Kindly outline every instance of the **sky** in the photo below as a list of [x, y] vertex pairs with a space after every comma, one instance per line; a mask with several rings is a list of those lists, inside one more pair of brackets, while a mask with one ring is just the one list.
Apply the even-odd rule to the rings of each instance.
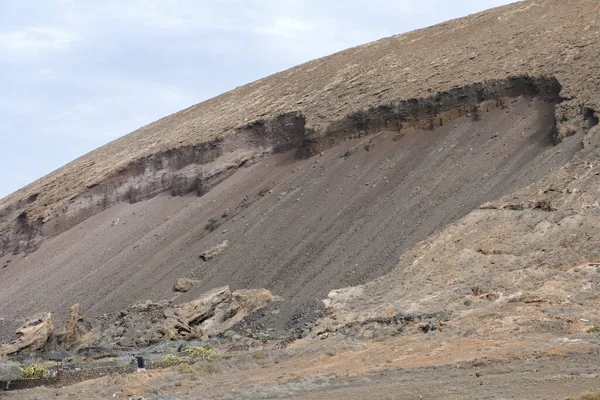
[[515, 0], [155, 0], [0, 0], [0, 198], [5, 196], [76, 158], [106, 143], [160, 118], [239, 86], [305, 62], [351, 47], [509, 3]]

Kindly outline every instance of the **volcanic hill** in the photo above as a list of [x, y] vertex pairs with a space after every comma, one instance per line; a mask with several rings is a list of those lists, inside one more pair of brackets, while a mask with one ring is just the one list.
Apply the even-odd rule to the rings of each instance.
[[[600, 288], [600, 132], [599, 124], [600, 96], [600, 1], [533, 0], [509, 5], [413, 32], [376, 41], [292, 68], [236, 89], [145, 126], [78, 159], [0, 201], [0, 336], [5, 342], [32, 314], [50, 312], [56, 325], [67, 323], [69, 306], [77, 302], [87, 318], [113, 322], [121, 310], [148, 299], [181, 307], [226, 285], [233, 291], [264, 288], [282, 299], [250, 308], [225, 337], [252, 332], [253, 339], [284, 341], [301, 354], [286, 363], [289, 369], [315, 375], [302, 361], [304, 346], [321, 354], [345, 343], [366, 343], [378, 361], [360, 363], [347, 353], [324, 363], [323, 372], [345, 365], [348, 371], [376, 371], [386, 360], [385, 340], [411, 354], [390, 360], [390, 369], [479, 360], [483, 348], [488, 359], [516, 360], [525, 353], [547, 356], [586, 354], [598, 343]], [[180, 277], [188, 287], [174, 294], [173, 285]], [[439, 357], [426, 350], [427, 345], [438, 349]], [[233, 293], [239, 304], [246, 292]]]

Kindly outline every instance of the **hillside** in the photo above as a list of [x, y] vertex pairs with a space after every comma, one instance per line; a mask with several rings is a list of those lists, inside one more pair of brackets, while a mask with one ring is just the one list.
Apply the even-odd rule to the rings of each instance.
[[[329, 390], [344, 399], [355, 386], [367, 393], [381, 381], [389, 399], [400, 388], [415, 397], [430, 393], [403, 378], [407, 372], [431, 383], [435, 396], [484, 397], [490, 394], [453, 370], [454, 366], [499, 389], [502, 398], [533, 398], [527, 387], [535, 388], [537, 398], [563, 397], [596, 388], [598, 377], [593, 371], [600, 329], [600, 204], [598, 200], [600, 179], [600, 90], [596, 56], [600, 47], [600, 3], [589, 0], [564, 1], [542, 0], [517, 3], [407, 34], [387, 38], [315, 60], [242, 87], [162, 119], [94, 151], [0, 201], [0, 340], [7, 343], [19, 326], [49, 328], [41, 343], [10, 342], [0, 353], [18, 359], [30, 353], [45, 359], [112, 359], [115, 364], [137, 353], [156, 361], [196, 340], [217, 350], [217, 368], [197, 362], [194, 367], [145, 372], [143, 385], [131, 378], [110, 376], [86, 393], [105, 392], [99, 386], [122, 387], [122, 396], [153, 394], [160, 387], [183, 398], [194, 398], [193, 381], [202, 375], [205, 398], [224, 398], [223, 387], [236, 389], [247, 398], [290, 398], [311, 391], [316, 399]], [[570, 387], [559, 382], [564, 369], [572, 370]], [[509, 384], [503, 374], [514, 378], [518, 384]]]
[[[227, 146], [217, 144], [234, 142], [233, 147], [248, 149], [247, 158], [273, 147], [260, 143], [235, 143], [235, 137], [243, 136], [257, 123], [276, 121], [278, 115], [294, 113], [302, 120], [298, 132], [303, 138], [318, 139], [339, 133], [340, 128], [354, 113], [412, 98], [425, 98], [476, 82], [524, 75], [557, 77], [562, 87], [561, 96], [566, 100], [557, 107], [557, 118], [565, 132], [574, 129], [569, 124], [579, 124], [586, 107], [596, 111], [600, 106], [600, 99], [594, 88], [597, 83], [596, 67], [598, 15], [599, 5], [592, 1], [573, 1], [567, 8], [560, 0], [547, 0], [519, 3], [442, 24], [434, 27], [380, 40], [313, 61], [244, 86], [155, 122], [80, 158], [0, 201], [0, 230], [4, 238], [1, 250], [9, 252], [36, 248], [43, 238], [53, 236], [105, 208], [121, 201], [138, 201], [170, 189], [176, 180], [172, 178], [163, 182], [156, 177], [150, 185], [139, 182], [141, 176], [151, 168], [173, 174], [191, 163], [205, 163], [227, 153]], [[182, 153], [175, 163], [166, 162], [170, 156]], [[48, 221], [59, 219], [60, 223], [47, 227]], [[196, 187], [188, 187], [184, 191], [194, 191]]]

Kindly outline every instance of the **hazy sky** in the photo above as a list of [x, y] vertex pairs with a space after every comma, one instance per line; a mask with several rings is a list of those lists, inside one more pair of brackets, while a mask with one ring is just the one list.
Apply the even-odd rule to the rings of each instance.
[[233, 88], [296, 65], [346, 48], [512, 2], [508, 0], [144, 0], [0, 0], [0, 198], [86, 153], [145, 124]]

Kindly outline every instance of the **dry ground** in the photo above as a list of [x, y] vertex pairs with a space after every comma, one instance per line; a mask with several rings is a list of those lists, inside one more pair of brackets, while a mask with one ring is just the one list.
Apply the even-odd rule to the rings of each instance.
[[[260, 80], [151, 124], [78, 160], [3, 200], [0, 213], [3, 235], [14, 231], [26, 237], [25, 221], [57, 215], [88, 188], [104, 182], [118, 170], [126, 172], [133, 162], [154, 153], [243, 132], [235, 128], [285, 112], [300, 111], [310, 135], [321, 137], [355, 111], [417, 96], [425, 96], [474, 82], [520, 74], [555, 75], [562, 87], [560, 104], [520, 96], [476, 118], [464, 116], [435, 130], [384, 130], [349, 140], [304, 161], [289, 153], [276, 154], [241, 169], [201, 197], [160, 195], [136, 204], [121, 203], [96, 214], [59, 235], [47, 239], [39, 250], [28, 255], [5, 252], [0, 261], [0, 332], [3, 339], [33, 312], [54, 311], [58, 326], [75, 301], [89, 317], [120, 310], [139, 300], [170, 298], [173, 282], [183, 276], [201, 280], [190, 292], [175, 299], [183, 302], [214, 286], [264, 287], [292, 301], [319, 299], [335, 288], [351, 286], [329, 294], [325, 315], [305, 337], [282, 350], [267, 348], [242, 353], [223, 352], [211, 363], [99, 379], [63, 389], [41, 388], [4, 395], [10, 398], [103, 398], [141, 396], [157, 399], [198, 398], [534, 398], [559, 398], [599, 389], [597, 361], [600, 323], [600, 142], [597, 56], [600, 45], [600, 3], [589, 0], [536, 0], [516, 4], [348, 50]], [[212, 261], [200, 260], [199, 253], [227, 239], [230, 245]], [[556, 146], [552, 141], [555, 121], [564, 140]], [[249, 160], [230, 147], [227, 160]], [[295, 318], [293, 307], [283, 308], [282, 320]]]
[[[21, 211], [26, 210], [31, 221], [58, 212], [72, 196], [86, 192], [86, 187], [101, 183], [117, 172], [128, 168], [137, 160], [166, 150], [207, 141], [232, 134], [237, 127], [286, 112], [299, 112], [303, 114], [308, 128], [315, 129], [317, 136], [324, 134], [330, 125], [356, 111], [405, 99], [430, 96], [438, 92], [482, 81], [526, 74], [556, 76], [563, 86], [562, 96], [567, 100], [559, 107], [558, 114], [572, 120], [580, 117], [583, 106], [600, 110], [600, 93], [597, 88], [596, 57], [599, 52], [600, 4], [594, 0], [531, 0], [495, 9], [406, 34], [383, 39], [307, 63], [249, 84], [162, 119], [94, 151], [0, 201], [0, 215], [7, 213], [0, 221], [2, 230], [8, 229]], [[35, 202], [28, 201], [32, 195], [38, 195]]]
[[543, 346], [539, 337], [514, 339], [506, 338], [498, 340], [468, 339], [438, 333], [428, 337], [391, 338], [376, 342], [359, 342], [348, 340], [336, 340], [313, 343], [300, 342], [285, 351], [259, 349], [243, 354], [230, 354], [225, 358], [220, 357], [210, 362], [202, 361], [192, 365], [184, 364], [176, 367], [129, 374], [108, 376], [62, 388], [39, 388], [4, 393], [5, 398], [26, 400], [51, 398], [62, 399], [74, 398], [78, 399], [139, 398], [159, 400], [194, 399], [320, 399], [325, 397], [333, 399], [473, 399], [560, 399], [600, 389], [600, 375], [597, 365], [598, 349], [583, 342], [558, 343], [547, 337], [549, 346]]
[[[230, 285], [232, 289], [265, 287], [288, 301], [321, 300], [332, 289], [365, 283], [393, 270], [401, 254], [434, 231], [460, 218], [479, 205], [534, 182], [566, 162], [581, 148], [581, 137], [573, 137], [558, 146], [552, 144], [553, 103], [518, 97], [505, 107], [485, 113], [478, 123], [464, 117], [434, 131], [413, 131], [400, 137], [392, 131], [348, 141], [308, 160], [296, 160], [291, 152], [273, 156], [240, 171], [203, 196], [172, 197], [167, 194], [131, 205], [120, 204], [92, 217], [68, 231], [46, 242], [34, 254], [2, 257], [0, 272], [0, 318], [0, 337], [6, 338], [30, 316], [41, 311], [54, 313], [55, 325], [63, 325], [71, 304], [80, 303], [83, 314], [90, 318], [117, 312], [145, 299], [158, 301], [175, 297], [171, 289], [178, 278], [191, 277], [200, 281], [193, 289], [177, 299], [185, 302], [214, 287]], [[199, 258], [201, 252], [228, 239], [229, 246], [219, 256], [207, 262]]]

